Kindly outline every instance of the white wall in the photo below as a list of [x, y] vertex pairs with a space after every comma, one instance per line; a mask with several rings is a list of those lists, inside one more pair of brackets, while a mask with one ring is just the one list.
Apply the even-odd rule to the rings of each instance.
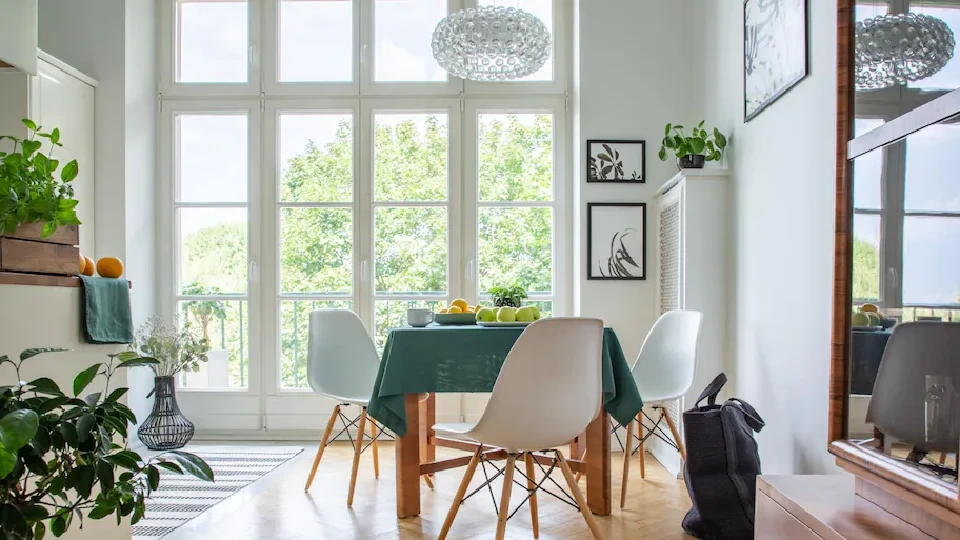
[[727, 163], [732, 171], [733, 260], [730, 323], [735, 393], [755, 406], [768, 423], [758, 438], [764, 473], [773, 474], [836, 472], [826, 451], [827, 401], [830, 349], [834, 207], [836, 47], [836, 0], [809, 2], [810, 76], [751, 122], [743, 124], [742, 51], [742, 2], [700, 0], [698, 9], [704, 21], [704, 102], [707, 120], [731, 135]]
[[[126, 276], [134, 282], [131, 295], [134, 324], [138, 326], [157, 310], [154, 269], [156, 262], [155, 170], [157, 97], [156, 84], [156, 3], [151, 0], [99, 0], [95, 2], [78, 2], [74, 0], [40, 0], [40, 48], [100, 81], [96, 98], [96, 157], [97, 167], [96, 190], [96, 257], [117, 256], [125, 262]], [[149, 412], [153, 402], [144, 398], [152, 386], [151, 373], [140, 371], [133, 374], [130, 381], [130, 405], [137, 417], [143, 419]]]
[[37, 46], [37, 0], [0, 0], [0, 58], [0, 62], [4, 62], [28, 73], [36, 75], [38, 67], [36, 50]]

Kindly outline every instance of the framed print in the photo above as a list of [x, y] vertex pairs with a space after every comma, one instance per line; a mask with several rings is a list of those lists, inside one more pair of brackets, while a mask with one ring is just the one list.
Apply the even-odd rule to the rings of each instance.
[[646, 203], [587, 203], [587, 236], [588, 280], [646, 280]]
[[806, 0], [744, 0], [744, 109], [745, 121], [750, 121], [802, 80], [808, 72], [807, 11]]
[[586, 172], [587, 182], [632, 183], [645, 183], [645, 140], [587, 140], [587, 168]]

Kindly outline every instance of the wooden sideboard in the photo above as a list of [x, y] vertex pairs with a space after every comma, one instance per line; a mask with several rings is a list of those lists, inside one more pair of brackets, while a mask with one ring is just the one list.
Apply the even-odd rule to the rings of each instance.
[[755, 532], [756, 540], [778, 539], [807, 540], [825, 539], [830, 540], [886, 540], [929, 539], [934, 538], [855, 493], [855, 477], [848, 474], [833, 475], [814, 475], [762, 476], [758, 478]]

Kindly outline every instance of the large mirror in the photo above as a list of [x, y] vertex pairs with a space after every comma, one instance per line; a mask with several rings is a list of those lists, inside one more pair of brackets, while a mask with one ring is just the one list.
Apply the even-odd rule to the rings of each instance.
[[960, 87], [960, 54], [954, 55], [960, 32], [960, 0], [871, 0], [853, 4], [853, 115], [850, 133], [847, 208], [852, 244], [848, 269], [852, 274], [845, 296], [850, 318], [846, 336], [846, 439], [852, 444], [945, 488], [957, 490], [957, 455], [960, 448], [960, 168], [960, 118], [951, 107], [952, 91]]

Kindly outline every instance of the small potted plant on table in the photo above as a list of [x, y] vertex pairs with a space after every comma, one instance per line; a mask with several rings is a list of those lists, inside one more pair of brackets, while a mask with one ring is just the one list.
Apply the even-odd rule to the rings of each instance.
[[705, 161], [716, 161], [720, 160], [727, 145], [727, 138], [715, 127], [710, 134], [704, 127], [705, 121], [701, 121], [697, 127], [693, 128], [691, 136], [686, 136], [683, 125], [674, 125], [669, 123], [665, 126], [664, 137], [658, 155], [661, 161], [666, 161], [668, 157], [668, 151], [674, 154], [677, 162], [678, 169], [695, 168], [703, 168]]

